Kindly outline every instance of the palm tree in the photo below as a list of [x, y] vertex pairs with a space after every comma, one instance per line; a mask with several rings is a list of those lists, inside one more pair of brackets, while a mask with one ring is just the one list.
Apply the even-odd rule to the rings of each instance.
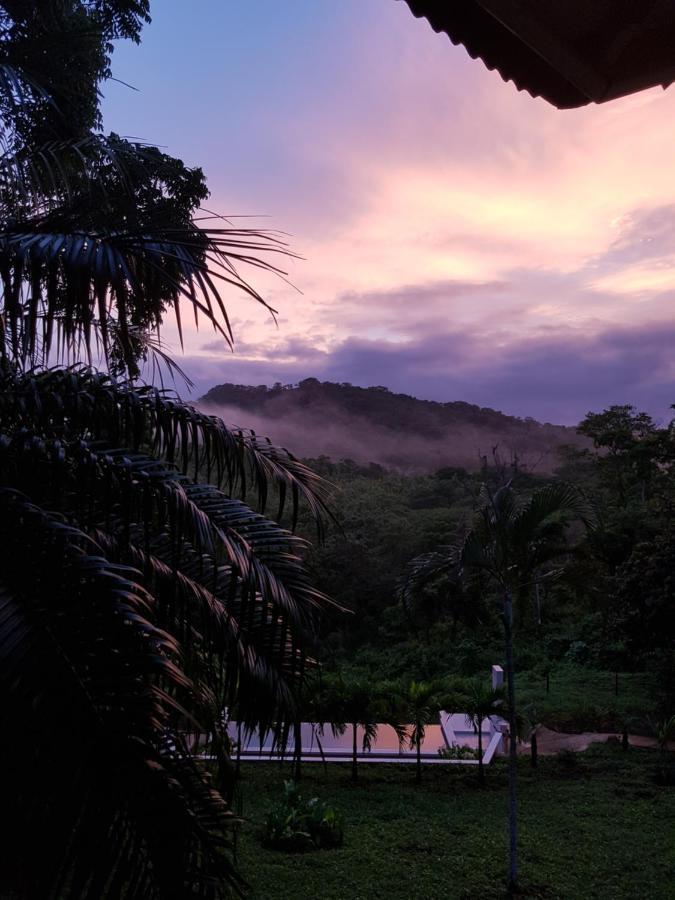
[[669, 748], [672, 742], [675, 741], [675, 715], [669, 716], [669, 718], [650, 723], [660, 751], [659, 756], [659, 761], [656, 767], [655, 776], [658, 783], [666, 785], [671, 785], [675, 782], [672, 766], [669, 762]]
[[420, 558], [411, 564], [403, 593], [413, 594], [435, 579], [447, 577], [454, 591], [469, 586], [501, 602], [501, 615], [504, 632], [507, 691], [506, 703], [509, 720], [509, 857], [508, 890], [516, 890], [518, 869], [517, 840], [517, 798], [516, 793], [518, 724], [515, 697], [515, 678], [513, 654], [513, 598], [526, 598], [535, 579], [539, 582], [559, 576], [563, 571], [560, 561], [570, 552], [566, 539], [566, 524], [570, 517], [578, 518], [587, 526], [592, 525], [593, 515], [580, 493], [571, 485], [552, 483], [533, 491], [529, 497], [521, 496], [509, 483], [492, 492], [487, 486], [483, 487], [472, 523], [456, 543]]
[[496, 713], [499, 705], [503, 700], [503, 692], [484, 685], [482, 681], [473, 680], [463, 697], [463, 711], [466, 717], [470, 722], [477, 737], [478, 745], [478, 761], [479, 783], [484, 783], [484, 772], [482, 734], [482, 725], [484, 721]]
[[[308, 723], [322, 753], [321, 740], [325, 723], [329, 720], [335, 709], [331, 679], [322, 679], [320, 671], [303, 680], [294, 692], [293, 705], [294, 717], [292, 725], [293, 731], [293, 782], [298, 783], [302, 776], [302, 722]], [[330, 725], [333, 735], [343, 734], [345, 726], [336, 721]], [[285, 748], [289, 734], [281, 734], [280, 739]]]
[[665, 758], [668, 752], [670, 743], [675, 740], [675, 714], [666, 719], [658, 721], [652, 726], [661, 754]]
[[374, 698], [371, 686], [361, 681], [354, 680], [345, 683], [342, 698], [343, 719], [352, 729], [352, 780], [356, 781], [358, 776], [357, 762], [358, 758], [357, 730], [360, 726], [362, 731], [361, 748], [362, 752], [369, 751], [376, 740], [379, 728], [378, 717], [378, 708]]
[[443, 705], [443, 686], [437, 682], [412, 681], [407, 687], [403, 694], [404, 707], [407, 712], [407, 719], [412, 726], [408, 739], [410, 748], [416, 750], [416, 781], [420, 784], [422, 775], [421, 762], [421, 747], [424, 740], [427, 726], [438, 722], [440, 709]]
[[331, 723], [334, 733], [343, 734], [347, 727], [351, 728], [352, 746], [352, 760], [351, 777], [355, 783], [358, 779], [358, 756], [359, 750], [358, 729], [363, 730], [360, 744], [362, 752], [369, 751], [376, 739], [383, 712], [383, 703], [371, 684], [359, 679], [344, 679], [339, 675], [324, 680], [323, 708], [326, 716]]
[[[11, 831], [7, 837], [1, 889], [37, 897], [221, 897], [243, 887], [229, 852], [236, 818], [224, 799], [231, 776], [222, 709], [236, 706], [245, 727], [282, 727], [293, 714], [293, 695], [309, 669], [316, 615], [328, 601], [314, 589], [304, 568], [305, 543], [264, 514], [271, 492], [292, 527], [303, 499], [320, 521], [326, 508], [322, 485], [302, 463], [249, 432], [234, 430], [137, 378], [144, 361], [163, 354], [158, 334], [169, 311], [181, 326], [181, 302], [230, 341], [231, 333], [219, 283], [234, 287], [265, 303], [239, 273], [241, 264], [275, 269], [260, 253], [284, 251], [276, 236], [227, 225], [207, 228], [192, 215], [207, 193], [202, 175], [157, 150], [99, 134], [98, 85], [108, 70], [113, 39], [138, 36], [148, 8], [145, 0], [0, 2], [0, 285], [0, 723], [4, 733], [20, 733], [25, 739], [0, 744], [0, 788]], [[213, 785], [189, 752], [187, 734], [207, 732], [219, 760]]]

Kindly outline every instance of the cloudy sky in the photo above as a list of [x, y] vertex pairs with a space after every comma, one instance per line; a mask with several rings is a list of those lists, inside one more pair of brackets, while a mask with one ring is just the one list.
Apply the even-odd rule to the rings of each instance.
[[212, 195], [208, 206], [222, 214], [260, 216], [243, 222], [285, 231], [302, 260], [286, 261], [292, 288], [278, 278], [255, 281], [279, 313], [278, 325], [250, 301], [227, 294], [234, 321], [236, 345], [234, 355], [206, 329], [189, 332], [182, 364], [197, 383], [197, 395], [217, 382], [288, 383], [310, 376], [368, 386], [375, 384], [429, 399], [462, 400], [552, 422], [574, 423], [589, 410], [629, 401], [666, 420], [675, 397], [675, 89], [650, 91], [605, 105], [562, 112], [515, 90], [393, 0], [156, 0], [142, 46], [120, 45], [115, 56], [115, 75], [139, 89], [135, 92], [114, 81], [105, 86], [106, 128], [151, 141], [206, 171]]

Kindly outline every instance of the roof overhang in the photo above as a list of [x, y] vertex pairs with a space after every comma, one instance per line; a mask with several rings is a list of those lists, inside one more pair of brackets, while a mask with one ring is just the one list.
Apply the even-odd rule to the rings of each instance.
[[406, 0], [413, 14], [428, 19], [434, 31], [446, 33], [454, 44], [463, 44], [472, 58], [480, 58], [490, 70], [497, 70], [505, 81], [512, 81], [517, 87], [562, 109], [579, 107], [592, 102], [600, 103], [658, 85], [665, 88], [675, 80], [675, 2], [671, 0], [503, 0]]

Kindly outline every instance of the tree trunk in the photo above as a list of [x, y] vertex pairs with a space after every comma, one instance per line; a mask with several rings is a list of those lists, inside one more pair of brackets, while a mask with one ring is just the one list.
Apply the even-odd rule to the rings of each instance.
[[302, 737], [301, 728], [301, 722], [294, 722], [294, 778], [295, 782], [299, 782], [301, 778]]
[[509, 756], [508, 779], [508, 803], [509, 849], [508, 891], [517, 891], [518, 866], [517, 845], [517, 740], [513, 651], [513, 619], [512, 598], [510, 592], [506, 591], [504, 597], [504, 619], [507, 690], [509, 713]]
[[419, 784], [421, 781], [421, 735], [419, 726], [419, 722], [417, 725], [416, 758], [416, 780]]
[[537, 768], [538, 762], [538, 747], [536, 731], [533, 730], [531, 737], [531, 764], [532, 768]]
[[482, 748], [482, 720], [479, 718], [477, 734], [478, 742], [478, 767], [479, 781], [482, 785], [484, 781], [483, 749]]
[[237, 749], [236, 754], [235, 777], [238, 780], [240, 776], [241, 751], [242, 735], [242, 731], [241, 722], [237, 722]]
[[353, 735], [353, 745], [352, 749], [353, 753], [352, 760], [352, 780], [356, 782], [358, 777], [357, 760], [357, 723], [352, 723]]

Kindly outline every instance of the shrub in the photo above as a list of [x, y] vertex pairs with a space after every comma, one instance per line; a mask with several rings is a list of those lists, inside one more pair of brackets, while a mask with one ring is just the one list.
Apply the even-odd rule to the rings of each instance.
[[303, 800], [294, 781], [285, 781], [284, 786], [284, 796], [282, 801], [270, 810], [266, 820], [262, 839], [264, 845], [271, 848], [294, 852], [318, 849], [325, 849], [340, 846], [343, 841], [343, 819], [341, 813], [331, 806], [315, 797], [308, 800]]
[[474, 760], [478, 759], [478, 751], [468, 746], [458, 744], [453, 742], [450, 747], [442, 747], [438, 749], [438, 755], [443, 759], [450, 760], [454, 759], [459, 760]]
[[577, 755], [574, 751], [568, 748], [563, 748], [556, 753], [555, 758], [558, 769], [564, 772], [572, 772], [577, 770], [579, 766]]
[[580, 663], [583, 664], [589, 662], [590, 652], [589, 645], [585, 642], [580, 640], [575, 640], [570, 645], [565, 655], [565, 659], [570, 662]]

